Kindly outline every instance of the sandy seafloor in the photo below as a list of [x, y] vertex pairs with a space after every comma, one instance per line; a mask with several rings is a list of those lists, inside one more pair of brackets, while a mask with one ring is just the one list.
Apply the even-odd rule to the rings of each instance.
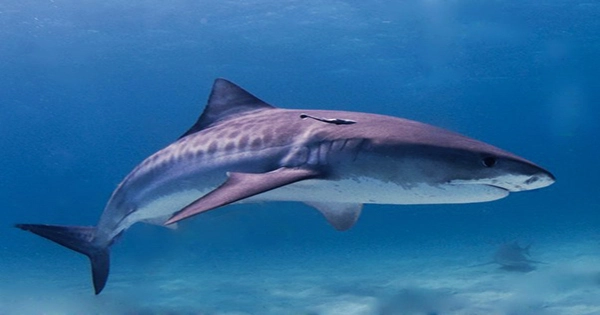
[[364, 243], [356, 246], [307, 248], [303, 246], [282, 247], [261, 252], [241, 250], [207, 258], [200, 253], [191, 251], [187, 254], [166, 253], [164, 258], [127, 255], [127, 246], [115, 246], [111, 276], [104, 292], [98, 296], [93, 296], [86, 259], [65, 250], [56, 250], [56, 255], [41, 257], [39, 252], [28, 259], [17, 256], [3, 264], [0, 276], [0, 314], [317, 314], [321, 315], [406, 314], [600, 314], [600, 249], [597, 236], [577, 235], [568, 238], [555, 236], [536, 239], [531, 248], [531, 258], [544, 262], [533, 271], [525, 273], [502, 270], [494, 265], [472, 266], [490, 259], [495, 247], [487, 242], [466, 245], [452, 240], [393, 247]]

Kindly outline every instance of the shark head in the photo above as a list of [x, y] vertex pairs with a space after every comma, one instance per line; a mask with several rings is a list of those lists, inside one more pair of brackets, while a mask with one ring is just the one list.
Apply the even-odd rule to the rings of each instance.
[[458, 185], [484, 185], [512, 192], [532, 190], [546, 187], [554, 183], [555, 179], [551, 173], [533, 163], [508, 153], [499, 153], [496, 151], [483, 152], [465, 157], [466, 162], [469, 164], [464, 166], [469, 172], [468, 176], [462, 176], [456, 179], [451, 180], [447, 183]]
[[[414, 203], [464, 203], [489, 201], [506, 197], [510, 193], [538, 189], [551, 185], [556, 180], [551, 173], [539, 166], [523, 158], [494, 146], [454, 132], [414, 121], [396, 118], [387, 120], [377, 116], [377, 122], [372, 124], [372, 133], [365, 151], [371, 152], [368, 158], [369, 177], [376, 177], [385, 182], [394, 182], [405, 191], [414, 190], [419, 197]], [[405, 199], [402, 203], [413, 203]], [[355, 117], [358, 126], [361, 121]]]
[[532, 190], [546, 187], [554, 183], [555, 179], [551, 173], [537, 165], [525, 159], [482, 142], [446, 131], [446, 135], [429, 147], [422, 147], [418, 149], [426, 152], [435, 150], [435, 154], [425, 153], [429, 158], [425, 160], [435, 162], [435, 166], [438, 177], [433, 177], [441, 184], [451, 185], [484, 186], [508, 193]]

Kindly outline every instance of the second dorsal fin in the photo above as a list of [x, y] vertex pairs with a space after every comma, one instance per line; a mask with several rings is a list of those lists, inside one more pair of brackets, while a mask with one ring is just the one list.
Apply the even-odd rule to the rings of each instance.
[[199, 131], [217, 122], [226, 120], [241, 114], [262, 109], [269, 109], [274, 107], [266, 103], [230, 81], [218, 77], [215, 81], [207, 104], [204, 111], [200, 116], [195, 124], [186, 132], [179, 138], [181, 138]]

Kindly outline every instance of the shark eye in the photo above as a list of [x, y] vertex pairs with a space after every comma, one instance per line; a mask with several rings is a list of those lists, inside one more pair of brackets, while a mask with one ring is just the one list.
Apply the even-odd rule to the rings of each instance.
[[493, 157], [486, 157], [481, 160], [482, 164], [486, 167], [492, 167], [497, 164], [497, 159]]

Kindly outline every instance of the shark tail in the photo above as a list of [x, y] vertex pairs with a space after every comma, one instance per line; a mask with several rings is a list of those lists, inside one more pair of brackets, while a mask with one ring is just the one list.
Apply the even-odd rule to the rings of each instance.
[[34, 224], [16, 224], [15, 227], [36, 234], [68, 248], [83, 254], [87, 256], [91, 263], [92, 275], [95, 294], [99, 294], [103, 289], [106, 283], [109, 274], [110, 258], [109, 247], [111, 243], [105, 246], [101, 246], [94, 244], [93, 240], [96, 233], [96, 227], [80, 226], [65, 226]]

